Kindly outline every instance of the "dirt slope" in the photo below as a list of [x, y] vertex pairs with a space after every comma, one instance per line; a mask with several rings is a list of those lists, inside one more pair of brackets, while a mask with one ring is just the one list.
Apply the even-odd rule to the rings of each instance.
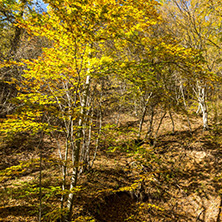
[[[82, 175], [80, 181], [81, 190], [76, 194], [73, 215], [73, 221], [96, 221], [100, 222], [143, 221], [157, 222], [162, 221], [173, 221], [178, 222], [189, 221], [217, 222], [222, 221], [221, 211], [222, 159], [222, 135], [219, 129], [214, 129], [204, 132], [198, 125], [191, 134], [185, 129], [177, 130], [174, 134], [167, 132], [168, 124], [162, 128], [155, 147], [151, 146], [147, 140], [142, 144], [135, 144], [135, 140], [125, 137], [115, 141], [110, 145], [106, 139], [100, 148], [96, 162], [92, 170]], [[32, 184], [38, 183], [39, 168], [33, 162], [32, 170], [26, 170], [22, 174], [3, 180], [1, 184], [0, 196], [1, 200], [0, 207], [0, 221], [37, 221], [38, 209], [38, 194], [29, 187], [36, 187]], [[8, 147], [7, 151], [2, 145], [1, 152], [1, 169], [18, 164], [20, 160], [26, 161], [38, 157], [38, 151], [24, 145], [20, 150]], [[44, 187], [59, 186], [59, 176], [60, 169], [58, 164], [50, 164], [45, 162], [43, 171]], [[58, 208], [59, 204], [59, 196], [55, 195], [47, 199], [46, 204], [43, 208], [44, 214]], [[48, 140], [47, 147], [43, 157], [50, 158], [57, 152]], [[23, 189], [27, 191], [33, 191], [30, 195], [24, 195]], [[45, 217], [44, 221], [54, 221]], [[140, 197], [145, 194], [145, 198]]]

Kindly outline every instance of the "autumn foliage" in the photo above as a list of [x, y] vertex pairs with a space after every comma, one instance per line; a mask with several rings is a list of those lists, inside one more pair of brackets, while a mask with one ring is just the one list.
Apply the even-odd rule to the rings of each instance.
[[[2, 69], [16, 67], [22, 71], [19, 77], [12, 77], [4, 83], [16, 87], [16, 96], [9, 101], [15, 108], [3, 121], [1, 128], [4, 137], [13, 137], [17, 134], [26, 132], [32, 137], [39, 136], [41, 141], [38, 149], [44, 149], [43, 138], [49, 138], [57, 144], [59, 164], [61, 168], [60, 188], [54, 190], [61, 198], [60, 210], [57, 217], [64, 221], [71, 221], [74, 202], [74, 195], [78, 190], [78, 177], [92, 168], [100, 145], [101, 137], [115, 127], [120, 127], [118, 117], [113, 126], [104, 121], [112, 113], [128, 112], [138, 118], [139, 129], [136, 133], [136, 140], [156, 140], [161, 122], [169, 112], [174, 132], [173, 112], [186, 114], [190, 126], [188, 106], [196, 101], [202, 109], [204, 129], [208, 129], [207, 109], [205, 93], [207, 89], [214, 89], [214, 85], [219, 79], [211, 64], [219, 60], [212, 60], [213, 50], [207, 46], [207, 41], [215, 45], [220, 44], [212, 31], [207, 40], [199, 37], [207, 35], [209, 30], [205, 30], [201, 33], [196, 33], [195, 20], [199, 25], [201, 17], [190, 17], [192, 25], [188, 33], [173, 23], [174, 17], [167, 17], [167, 5], [154, 0], [129, 0], [125, 1], [107, 0], [78, 1], [68, 0], [44, 0], [48, 6], [46, 12], [40, 13], [36, 10], [29, 7], [25, 10], [26, 1], [13, 2], [10, 7], [15, 16], [16, 22], [15, 26], [23, 30], [28, 42], [34, 39], [47, 40], [47, 47], [41, 47], [41, 54], [35, 58], [3, 58], [0, 65]], [[157, 127], [153, 127], [153, 119], [159, 109], [163, 112]], [[219, 13], [218, 9], [215, 14], [205, 20], [207, 27], [215, 26], [212, 22]], [[187, 21], [178, 14], [183, 12], [175, 10], [176, 19], [180, 18], [184, 24], [180, 27], [187, 26]], [[142, 133], [144, 121], [149, 116], [149, 129]], [[211, 7], [209, 3], [202, 8], [203, 12]], [[205, 45], [201, 47], [196, 47], [196, 41]], [[202, 14], [201, 9], [196, 9], [196, 13]], [[184, 34], [186, 41], [180, 40]], [[144, 179], [137, 181], [136, 187]], [[134, 189], [130, 185], [128, 191]]]

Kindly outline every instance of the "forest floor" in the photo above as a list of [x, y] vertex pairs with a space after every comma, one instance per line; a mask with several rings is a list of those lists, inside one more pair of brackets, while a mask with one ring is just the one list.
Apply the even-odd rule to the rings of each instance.
[[[211, 126], [210, 131], [203, 131], [201, 125], [201, 119], [194, 116], [191, 120], [192, 124], [192, 133], [186, 126], [185, 117], [175, 122], [175, 133], [170, 132], [171, 125], [169, 116], [165, 118], [156, 141], [155, 147], [148, 141], [138, 144], [135, 138], [134, 128], [137, 122], [126, 117], [124, 126], [109, 131], [109, 136], [103, 139], [93, 169], [81, 175], [76, 193], [73, 214], [73, 221], [121, 222], [126, 221], [148, 221], [153, 222], [168, 221], [183, 222], [187, 221], [218, 222], [222, 221], [221, 209], [222, 205], [222, 132], [220, 126]], [[1, 160], [0, 167], [1, 184], [0, 189], [0, 222], [23, 221], [38, 221], [39, 187], [39, 165], [37, 160], [39, 153], [36, 140], [29, 141], [23, 137], [15, 140], [10, 144], [2, 144], [0, 151]], [[57, 151], [50, 140], [46, 140], [43, 155], [43, 169], [42, 173], [43, 181], [43, 221], [56, 221], [55, 216], [58, 211], [60, 195], [58, 194], [61, 178], [59, 162], [55, 158]], [[17, 144], [22, 144], [18, 148]]]

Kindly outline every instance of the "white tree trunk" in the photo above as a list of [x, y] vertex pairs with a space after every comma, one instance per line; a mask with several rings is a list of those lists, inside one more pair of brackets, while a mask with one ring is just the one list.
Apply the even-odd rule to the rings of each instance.
[[89, 95], [90, 76], [88, 75], [86, 79], [85, 88], [82, 99], [81, 104], [81, 108], [78, 126], [78, 130], [76, 136], [76, 146], [73, 146], [73, 167], [70, 185], [70, 192], [68, 196], [67, 205], [68, 214], [67, 221], [69, 221], [71, 220], [72, 210], [74, 198], [74, 193], [72, 192], [73, 190], [76, 186], [78, 178], [79, 167], [80, 153], [81, 147], [82, 131], [84, 116], [86, 108], [87, 98]]
[[199, 91], [198, 89], [199, 93], [198, 98], [200, 108], [201, 108], [203, 120], [203, 128], [204, 130], [208, 130], [209, 126], [208, 125], [208, 114], [207, 107], [205, 99], [206, 95], [205, 94], [205, 88], [200, 86], [199, 87]]
[[200, 109], [202, 113], [203, 123], [203, 128], [204, 130], [208, 130], [209, 129], [208, 122], [208, 113], [206, 101], [206, 97], [205, 86], [201, 86], [198, 81], [197, 83], [197, 90], [193, 89], [197, 97], [199, 105], [198, 106], [198, 112]]

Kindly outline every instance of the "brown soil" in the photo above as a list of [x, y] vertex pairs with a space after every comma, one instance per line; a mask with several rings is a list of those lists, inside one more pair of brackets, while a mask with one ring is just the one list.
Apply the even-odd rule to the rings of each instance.
[[[176, 122], [176, 127], [174, 135], [170, 131], [171, 125], [169, 117], [166, 117], [157, 139], [156, 146], [152, 147], [148, 141], [142, 144], [136, 144], [131, 129], [135, 126], [130, 118], [131, 125], [121, 134], [116, 131], [118, 138], [112, 133], [112, 139], [106, 136], [103, 141], [93, 168], [89, 171], [81, 175], [79, 183], [81, 187], [75, 198], [75, 204], [73, 212], [73, 221], [121, 222], [126, 221], [148, 221], [152, 222], [169, 221], [181, 222], [189, 221], [222, 222], [221, 210], [222, 204], [221, 196], [222, 174], [222, 134], [220, 130], [212, 127], [210, 131], [203, 132], [200, 119], [192, 118], [193, 130], [191, 135], [184, 122]], [[38, 182], [39, 167], [33, 164], [32, 170], [28, 169], [22, 173], [2, 180], [0, 195], [0, 221], [37, 221], [38, 209], [38, 194], [33, 193], [24, 197], [24, 192], [21, 191]], [[39, 151], [24, 145], [19, 150], [13, 147], [1, 148], [1, 170], [14, 165], [18, 165], [19, 161], [24, 161], [37, 158]], [[44, 161], [43, 182], [44, 187], [55, 186], [60, 186], [60, 171], [59, 164]], [[43, 214], [57, 209], [59, 205], [59, 195], [48, 198], [43, 209]], [[46, 141], [46, 149], [43, 156], [49, 159], [57, 152], [50, 141]], [[138, 187], [144, 181], [144, 191], [146, 199], [132, 198], [132, 191], [135, 195], [140, 192]], [[55, 221], [46, 218], [42, 221]], [[134, 190], [130, 191], [134, 183]]]

